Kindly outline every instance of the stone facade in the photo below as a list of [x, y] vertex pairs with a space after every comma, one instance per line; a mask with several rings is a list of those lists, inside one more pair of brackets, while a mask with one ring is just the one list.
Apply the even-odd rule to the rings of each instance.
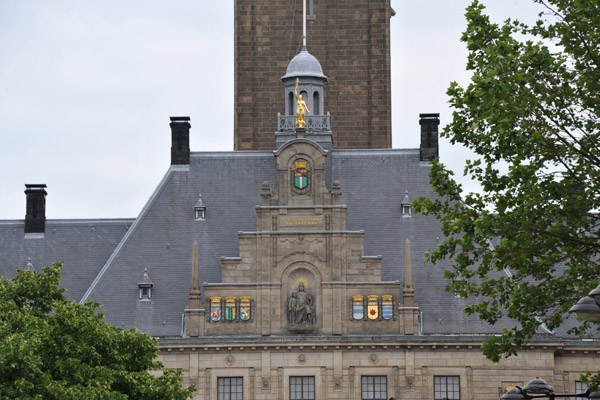
[[241, 377], [243, 384], [243, 399], [256, 400], [285, 400], [290, 398], [290, 377], [297, 376], [315, 377], [315, 399], [361, 399], [361, 377], [385, 376], [387, 398], [394, 396], [398, 399], [425, 400], [435, 399], [434, 380], [438, 377], [458, 377], [460, 400], [497, 400], [512, 383], [523, 386], [536, 375], [547, 381], [558, 393], [573, 392], [580, 374], [597, 369], [598, 349], [595, 345], [581, 346], [581, 342], [535, 342], [518, 355], [495, 364], [484, 358], [480, 348], [482, 337], [448, 337], [384, 336], [375, 338], [351, 339], [339, 336], [294, 338], [272, 337], [259, 337], [229, 340], [222, 338], [161, 339], [160, 358], [167, 367], [184, 369], [185, 383], [198, 387], [194, 399], [217, 400], [217, 379], [224, 377]]
[[[309, 0], [309, 15], [307, 37], [308, 50], [319, 59], [329, 80], [326, 90], [324, 108], [331, 113], [331, 128], [334, 133], [334, 148], [391, 148], [390, 42], [389, 37], [391, 9], [389, 0], [351, 0], [340, 2]], [[276, 144], [273, 134], [277, 129], [277, 113], [286, 114], [281, 98], [284, 91], [281, 79], [291, 58], [300, 51], [302, 32], [302, 1], [292, 2], [281, 0], [256, 0], [251, 2], [236, 1], [234, 6], [235, 20], [235, 75], [234, 150], [274, 149]]]
[[[160, 340], [160, 359], [167, 367], [183, 369], [186, 384], [197, 386], [195, 399], [218, 400], [220, 391], [235, 390], [230, 386], [233, 379], [242, 398], [253, 400], [291, 400], [297, 379], [304, 383], [308, 399], [386, 399], [390, 398], [419, 400], [438, 399], [495, 400], [512, 384], [523, 385], [536, 375], [546, 380], [559, 392], [575, 391], [575, 382], [583, 372], [595, 369], [600, 352], [596, 342], [559, 340], [551, 337], [537, 338], [518, 355], [494, 365], [481, 354], [481, 343], [488, 338], [481, 335], [425, 335], [420, 326], [420, 308], [414, 297], [409, 240], [405, 244], [404, 281], [381, 282], [381, 257], [364, 255], [364, 231], [346, 231], [346, 206], [341, 204], [342, 187], [335, 179], [329, 191], [325, 185], [327, 151], [311, 140], [296, 137], [275, 151], [277, 183], [272, 187], [266, 180], [261, 187], [261, 204], [255, 207], [257, 229], [253, 232], [239, 232], [239, 257], [221, 259], [222, 283], [202, 283], [204, 302], [200, 302], [197, 255], [195, 251], [189, 303], [185, 311], [184, 337]], [[375, 379], [378, 383], [376, 397], [366, 397], [365, 392], [375, 387]], [[453, 393], [439, 393], [440, 388]]]
[[186, 312], [186, 336], [260, 335], [282, 335], [298, 333], [327, 335], [416, 333], [418, 308], [414, 304], [412, 297], [407, 297], [409, 304], [405, 304], [397, 298], [402, 289], [399, 282], [381, 282], [381, 256], [364, 256], [364, 231], [347, 231], [346, 226], [346, 206], [341, 204], [341, 184], [335, 180], [330, 191], [325, 184], [325, 171], [327, 151], [311, 140], [298, 138], [286, 143], [275, 152], [277, 171], [277, 183], [271, 193], [269, 182], [262, 183], [261, 204], [256, 206], [257, 228], [256, 232], [239, 232], [239, 258], [222, 258], [222, 283], [203, 283], [204, 305], [199, 305], [196, 288], [192, 289]]

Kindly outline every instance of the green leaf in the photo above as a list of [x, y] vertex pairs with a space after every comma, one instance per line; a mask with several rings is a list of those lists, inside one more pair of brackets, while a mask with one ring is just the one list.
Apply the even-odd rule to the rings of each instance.
[[[530, 27], [513, 19], [500, 24], [492, 23], [483, 5], [474, 0], [466, 10], [467, 26], [461, 39], [468, 48], [466, 68], [472, 72], [472, 79], [464, 87], [453, 81], [447, 91], [453, 110], [452, 120], [442, 132], [442, 136], [471, 150], [475, 161], [465, 161], [463, 175], [480, 186], [475, 193], [465, 194], [453, 174], [436, 159], [432, 164], [430, 180], [437, 197], [433, 199], [420, 198], [414, 204], [415, 212], [437, 216], [445, 236], [436, 249], [431, 249], [426, 258], [430, 263], [445, 258], [451, 261], [451, 268], [445, 277], [454, 281], [448, 287], [462, 297], [478, 298], [464, 310], [469, 314], [476, 314], [491, 325], [503, 320], [516, 326], [484, 344], [482, 349], [487, 357], [495, 361], [514, 354], [535, 335], [542, 320], [549, 329], [558, 329], [563, 324], [570, 306], [598, 285], [600, 277], [600, 63], [600, 9], [596, 1], [547, 0], [543, 2], [532, 0], [540, 5], [541, 16]], [[572, 331], [588, 335], [597, 325], [583, 323]], [[504, 274], [504, 269], [512, 271], [511, 279]]]
[[[0, 280], [0, 398], [45, 399], [166, 399], [181, 400], [190, 398], [195, 388], [182, 388], [181, 372], [161, 368], [161, 364], [155, 361], [157, 354], [156, 340], [142, 332], [117, 328], [103, 321], [103, 315], [96, 311], [100, 304], [93, 302], [78, 304], [65, 299], [60, 284], [61, 262], [51, 267], [45, 267], [43, 273], [26, 272], [20, 269], [13, 280]], [[162, 369], [162, 376], [156, 378], [149, 370]]]

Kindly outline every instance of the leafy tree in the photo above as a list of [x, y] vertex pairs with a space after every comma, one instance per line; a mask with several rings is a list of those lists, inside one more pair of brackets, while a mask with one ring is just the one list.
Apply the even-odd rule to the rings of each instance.
[[[492, 23], [485, 13], [484, 6], [476, 0], [466, 10], [467, 27], [461, 39], [468, 48], [467, 70], [472, 71], [472, 79], [465, 88], [453, 82], [447, 92], [454, 111], [452, 120], [441, 134], [452, 142], [464, 145], [475, 154], [474, 159], [465, 161], [464, 176], [479, 183], [481, 189], [475, 193], [465, 193], [450, 171], [437, 160], [432, 164], [431, 182], [439, 197], [432, 199], [421, 198], [414, 204], [416, 211], [440, 218], [445, 240], [427, 256], [434, 263], [443, 259], [452, 259], [452, 267], [444, 275], [453, 282], [447, 287], [464, 297], [479, 296], [465, 311], [493, 324], [505, 316], [515, 321], [515, 327], [485, 343], [483, 351], [493, 361], [513, 354], [534, 335], [541, 324], [553, 331], [564, 323], [569, 308], [598, 284], [600, 276], [599, 251], [600, 167], [600, 3], [596, 0], [534, 0], [541, 8], [536, 24], [529, 25], [510, 19], [501, 24]], [[594, 330], [587, 322], [581, 322], [570, 332], [582, 334]]]
[[188, 399], [194, 388], [182, 389], [180, 371], [164, 369], [159, 377], [148, 372], [162, 370], [162, 363], [154, 361], [157, 355], [156, 340], [133, 329], [127, 330], [115, 327], [103, 321], [103, 315], [96, 312], [100, 303], [88, 302], [82, 305], [65, 299], [59, 286], [62, 263], [58, 263], [51, 267], [44, 267], [44, 273], [27, 272], [20, 269], [13, 280], [0, 280], [0, 398], [41, 399]]

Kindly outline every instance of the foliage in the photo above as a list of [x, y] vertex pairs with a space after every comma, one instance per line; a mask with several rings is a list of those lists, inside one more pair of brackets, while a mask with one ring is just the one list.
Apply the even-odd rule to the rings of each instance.
[[[435, 199], [420, 198], [414, 205], [417, 212], [438, 216], [446, 239], [427, 256], [431, 262], [452, 258], [452, 268], [444, 275], [453, 282], [446, 288], [466, 297], [478, 297], [465, 311], [493, 324], [505, 317], [513, 319], [515, 327], [485, 343], [483, 350], [487, 357], [495, 361], [513, 354], [534, 335], [542, 322], [549, 330], [555, 330], [564, 323], [569, 308], [598, 284], [600, 276], [599, 254], [600, 166], [599, 135], [600, 95], [600, 5], [597, 0], [535, 0], [542, 10], [533, 26], [509, 19], [502, 24], [492, 23], [477, 0], [466, 9], [467, 28], [462, 37], [468, 49], [467, 69], [473, 72], [471, 80], [465, 88], [453, 82], [448, 90], [454, 118], [441, 134], [455, 144], [463, 144], [477, 156], [465, 162], [464, 175], [480, 184], [478, 193], [465, 193], [450, 171], [437, 160], [432, 164], [431, 182], [439, 197]], [[570, 332], [582, 334], [593, 329], [587, 322], [580, 322]]]
[[157, 355], [156, 340], [133, 329], [127, 330], [115, 327], [103, 321], [103, 316], [95, 311], [101, 304], [92, 302], [78, 304], [65, 299], [59, 285], [62, 264], [58, 263], [51, 267], [44, 267], [44, 274], [18, 270], [17, 276], [11, 280], [0, 280], [0, 398], [39, 399], [188, 399], [194, 388], [182, 389], [180, 371], [164, 369], [161, 376], [155, 376], [148, 371], [156, 372], [162, 369], [161, 363], [154, 361]]

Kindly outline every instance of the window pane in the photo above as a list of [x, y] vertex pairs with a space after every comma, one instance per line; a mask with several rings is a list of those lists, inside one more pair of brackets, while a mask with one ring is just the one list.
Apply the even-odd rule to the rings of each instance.
[[239, 377], [226, 377], [220, 378], [219, 376], [218, 381], [218, 387], [217, 394], [218, 400], [243, 400], [243, 378]]
[[[588, 385], [585, 383], [580, 381], [576, 381], [575, 384], [575, 392], [577, 393], [581, 393], [585, 392], [588, 388]], [[581, 397], [576, 397], [576, 400], [586, 400], [585, 398]]]
[[361, 376], [361, 400], [387, 400], [387, 376]]
[[315, 376], [290, 376], [290, 400], [315, 400]]
[[309, 377], [289, 377], [290, 396], [290, 400], [315, 400], [315, 378], [311, 376]]
[[442, 400], [446, 399], [451, 400], [460, 400], [460, 376], [434, 376], [434, 400]]

